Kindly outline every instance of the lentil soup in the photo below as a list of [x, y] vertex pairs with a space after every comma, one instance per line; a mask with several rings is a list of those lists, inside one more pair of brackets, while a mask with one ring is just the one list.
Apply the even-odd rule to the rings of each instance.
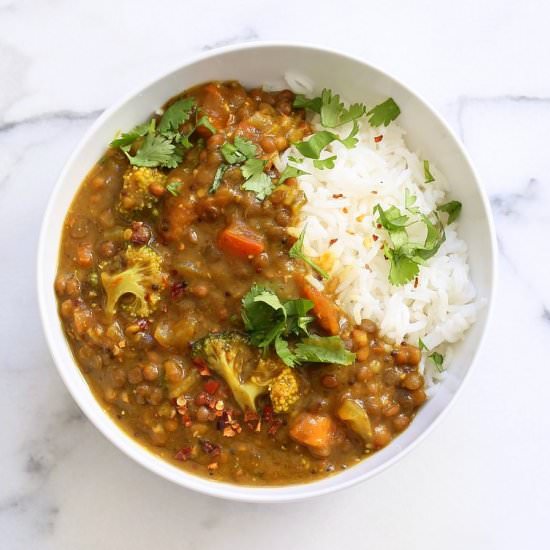
[[66, 216], [55, 285], [60, 315], [74, 357], [99, 402], [119, 426], [153, 453], [194, 474], [242, 485], [280, 485], [309, 482], [351, 466], [388, 444], [407, 427], [426, 398], [423, 378], [418, 369], [421, 353], [416, 346], [384, 340], [375, 324], [367, 319], [357, 326], [335, 305], [332, 293], [338, 283], [329, 279], [322, 293], [311, 282], [311, 276], [326, 277], [320, 261], [304, 256], [300, 239], [289, 232], [305, 199], [297, 183], [298, 170], [279, 173], [273, 162], [277, 155], [312, 133], [303, 108], [290, 91], [245, 90], [238, 82], [210, 82], [187, 91], [168, 101], [161, 112], [131, 131], [118, 136], [84, 180]]

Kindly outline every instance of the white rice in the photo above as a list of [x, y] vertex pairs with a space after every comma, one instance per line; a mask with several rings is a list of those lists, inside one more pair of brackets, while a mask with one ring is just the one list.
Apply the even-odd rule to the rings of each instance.
[[[417, 197], [416, 204], [424, 214], [432, 214], [437, 206], [450, 200], [446, 179], [430, 158], [430, 170], [436, 181], [425, 185], [422, 160], [406, 146], [404, 130], [393, 121], [388, 127], [372, 128], [364, 117], [359, 122], [358, 145], [348, 150], [339, 142], [330, 143], [322, 158], [337, 154], [334, 169], [317, 170], [309, 158], [298, 164], [288, 161], [289, 156], [302, 157], [291, 147], [278, 162], [280, 170], [288, 163], [311, 173], [299, 177], [298, 181], [308, 200], [302, 209], [299, 227], [290, 229], [296, 236], [307, 225], [304, 252], [329, 269], [331, 278], [337, 277], [336, 299], [338, 304], [357, 325], [364, 319], [375, 321], [385, 336], [396, 342], [404, 341], [417, 345], [420, 337], [429, 350], [436, 350], [445, 355], [444, 367], [448, 367], [452, 352], [450, 344], [457, 342], [475, 321], [479, 304], [476, 300], [476, 291], [470, 279], [466, 245], [457, 234], [458, 221], [445, 228], [446, 239], [436, 255], [421, 266], [416, 285], [414, 281], [402, 286], [394, 286], [388, 281], [389, 265], [381, 249], [387, 236], [384, 230], [377, 228], [373, 209], [378, 203], [385, 209], [393, 205], [404, 211], [405, 190]], [[431, 362], [424, 359], [421, 368], [429, 385], [443, 376]], [[294, 75], [288, 79], [290, 86], [300, 93], [306, 92], [307, 82]], [[337, 129], [337, 134], [346, 137], [351, 129], [351, 125]], [[312, 276], [309, 281], [321, 290], [325, 283]], [[323, 129], [316, 114], [311, 121], [316, 130]], [[373, 138], [382, 135], [382, 140], [377, 144]]]

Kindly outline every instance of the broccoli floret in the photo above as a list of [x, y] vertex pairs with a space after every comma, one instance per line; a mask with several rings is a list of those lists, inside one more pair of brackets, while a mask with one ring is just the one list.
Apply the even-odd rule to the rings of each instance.
[[151, 314], [160, 299], [160, 294], [166, 286], [166, 278], [162, 270], [162, 262], [160, 256], [153, 250], [146, 246], [141, 247], [129, 247], [124, 254], [127, 265], [127, 270], [111, 274], [105, 272], [101, 273], [101, 281], [107, 296], [105, 311], [111, 316], [115, 314], [118, 300], [125, 294], [130, 294], [134, 296], [134, 300], [128, 305], [127, 310], [131, 315], [145, 317]]
[[247, 379], [247, 372], [257, 364], [257, 353], [249, 344], [248, 338], [239, 332], [227, 332], [223, 333], [213, 333], [194, 343], [192, 347], [193, 357], [198, 357], [203, 359], [211, 369], [227, 383], [237, 403], [244, 410], [248, 408], [256, 412], [256, 399], [261, 395], [267, 392], [267, 387], [258, 384], [251, 380]]
[[296, 373], [278, 360], [262, 359], [258, 362], [257, 352], [250, 346], [248, 338], [239, 332], [227, 332], [225, 333], [214, 333], [196, 342], [192, 348], [193, 356], [202, 358], [214, 372], [224, 379], [229, 386], [234, 398], [243, 410], [248, 408], [256, 412], [256, 401], [259, 396], [269, 393], [272, 403], [274, 412], [281, 413], [288, 412], [293, 405], [298, 401], [300, 389]]
[[167, 176], [157, 169], [145, 167], [130, 167], [123, 176], [123, 182], [118, 209], [123, 214], [152, 209], [159, 199], [150, 190], [155, 187], [165, 187]]
[[297, 375], [295, 371], [285, 366], [278, 376], [274, 378], [268, 387], [273, 407], [274, 413], [287, 413], [292, 407], [300, 398], [300, 388]]

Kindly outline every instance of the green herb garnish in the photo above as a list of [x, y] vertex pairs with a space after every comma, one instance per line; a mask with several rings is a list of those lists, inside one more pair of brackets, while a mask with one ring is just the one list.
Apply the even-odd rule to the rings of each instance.
[[193, 110], [196, 104], [194, 98], [184, 98], [176, 101], [169, 107], [167, 109], [160, 120], [158, 127], [158, 132], [167, 138], [175, 139], [179, 134], [179, 127], [190, 119]]
[[120, 148], [128, 146], [134, 143], [139, 137], [143, 137], [148, 133], [150, 124], [149, 122], [136, 126], [131, 132], [121, 134], [118, 138], [114, 139], [110, 144], [111, 147]]
[[[384, 244], [384, 253], [390, 264], [389, 281], [395, 285], [402, 285], [414, 279], [418, 274], [420, 265], [436, 254], [445, 239], [445, 233], [438, 218], [435, 223], [427, 216], [419, 212], [418, 208], [413, 207], [416, 198], [406, 192], [405, 201], [409, 214], [403, 213], [394, 205], [385, 210], [379, 205], [375, 206], [374, 213], [378, 215], [378, 221], [387, 232], [391, 243]], [[424, 224], [426, 231], [426, 236], [424, 242], [420, 243], [412, 241], [407, 231], [407, 227], [413, 224]]]
[[174, 196], [179, 196], [179, 191], [184, 182], [179, 181], [173, 181], [169, 183], [168, 183], [166, 187], [166, 190]]
[[211, 185], [208, 191], [209, 194], [215, 193], [219, 187], [222, 181], [223, 176], [229, 167], [229, 165], [222, 163], [218, 166]]
[[391, 98], [376, 106], [367, 112], [367, 117], [371, 126], [376, 127], [382, 125], [387, 126], [400, 115], [400, 109], [393, 99]]
[[330, 169], [334, 168], [335, 162], [338, 156], [334, 155], [333, 156], [327, 157], [323, 159], [314, 159], [313, 161], [314, 167], [321, 170], [326, 169]]
[[423, 169], [424, 173], [425, 183], [430, 183], [435, 181], [435, 179], [431, 173], [430, 170], [430, 165], [428, 160], [424, 160], [423, 163]]
[[459, 216], [462, 208], [462, 203], [458, 201], [454, 200], [442, 205], [437, 208], [438, 211], [444, 212], [448, 214], [448, 219], [447, 223], [450, 224], [454, 222]]
[[310, 173], [290, 165], [287, 165], [286, 167], [280, 175], [278, 181], [278, 185], [280, 185], [290, 178], [295, 178], [301, 175], [306, 175]]
[[436, 368], [440, 373], [444, 371], [445, 370], [443, 364], [444, 360], [444, 356], [441, 354], [437, 352], [433, 352], [433, 353], [429, 355], [429, 360], [430, 358], [433, 362]]
[[[305, 299], [294, 299], [283, 301], [271, 290], [255, 284], [245, 296], [242, 302], [242, 318], [251, 343], [266, 351], [273, 344], [276, 353], [286, 365], [293, 367], [297, 364], [304, 362], [324, 363], [328, 362], [336, 364], [348, 365], [354, 362], [355, 355], [345, 349], [344, 342], [337, 336], [326, 337], [310, 336], [308, 330], [308, 326], [314, 318], [306, 314], [313, 308], [313, 302]], [[294, 337], [299, 339], [293, 349], [289, 344], [288, 337]]]
[[175, 168], [182, 160], [182, 156], [180, 151], [170, 139], [155, 133], [155, 122], [154, 119], [150, 121], [148, 133], [134, 156], [129, 155], [130, 144], [122, 147], [121, 148], [126, 155], [132, 165], [146, 167], [156, 167], [161, 166], [169, 168]]
[[331, 276], [327, 272], [315, 263], [303, 253], [303, 248], [306, 228], [304, 227], [298, 239], [293, 245], [289, 251], [289, 256], [294, 259], [302, 259], [306, 263], [313, 269], [319, 273], [323, 278], [327, 279]]
[[270, 176], [264, 172], [266, 161], [259, 159], [248, 159], [241, 168], [241, 171], [246, 181], [242, 184], [242, 189], [254, 192], [259, 200], [263, 200], [273, 192], [274, 186]]

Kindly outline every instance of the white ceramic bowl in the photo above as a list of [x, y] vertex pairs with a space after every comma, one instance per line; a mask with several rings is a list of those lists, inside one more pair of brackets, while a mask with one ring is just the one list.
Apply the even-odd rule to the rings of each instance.
[[[38, 257], [38, 294], [43, 325], [53, 357], [63, 380], [81, 409], [103, 434], [130, 457], [150, 470], [182, 486], [214, 496], [252, 502], [280, 502], [298, 500], [334, 491], [368, 479], [398, 460], [425, 436], [456, 396], [474, 361], [485, 331], [493, 297], [495, 280], [495, 238], [487, 201], [465, 151], [444, 121], [419, 97], [398, 81], [361, 60], [333, 51], [313, 46], [278, 43], [250, 43], [212, 51], [184, 63], [176, 69], [154, 80], [104, 112], [90, 128], [67, 163], [52, 194], [42, 227]], [[168, 99], [182, 90], [209, 80], [237, 79], [249, 87], [267, 84], [285, 87], [283, 76], [288, 71], [306, 76], [313, 82], [317, 92], [325, 86], [341, 93], [349, 100], [374, 104], [390, 96], [399, 104], [402, 112], [398, 123], [407, 130], [409, 147], [423, 151], [445, 173], [452, 187], [452, 196], [463, 203], [459, 233], [469, 246], [472, 279], [480, 295], [487, 299], [487, 306], [479, 313], [479, 319], [456, 349], [455, 357], [446, 378], [435, 395], [420, 410], [409, 428], [387, 447], [356, 466], [325, 479], [308, 484], [271, 488], [249, 487], [217, 482], [194, 476], [158, 458], [129, 437], [111, 420], [94, 397], [73, 358], [58, 317], [56, 299], [53, 288], [64, 216], [81, 182], [118, 130], [130, 128], [141, 122]]]

